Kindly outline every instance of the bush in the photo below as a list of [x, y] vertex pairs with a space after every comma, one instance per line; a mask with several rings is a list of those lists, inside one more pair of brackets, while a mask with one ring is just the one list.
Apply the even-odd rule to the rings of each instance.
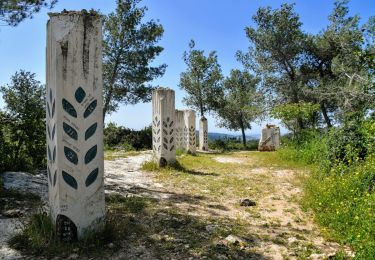
[[347, 165], [359, 160], [363, 160], [366, 156], [368, 152], [368, 143], [366, 139], [369, 137], [365, 135], [365, 131], [363, 129], [364, 123], [358, 123], [354, 122], [344, 127], [333, 129], [329, 133], [327, 141], [328, 151], [328, 155], [329, 161], [333, 164], [338, 164], [343, 163]]
[[106, 149], [113, 149], [136, 150], [143, 150], [152, 148], [152, 127], [150, 126], [143, 129], [139, 131], [134, 130], [117, 125], [113, 123], [109, 123], [104, 130], [104, 141]]
[[350, 244], [356, 252], [356, 259], [371, 259], [375, 254], [375, 154], [374, 150], [375, 132], [375, 120], [369, 119], [364, 122], [347, 124], [341, 128], [331, 129], [328, 134], [308, 133], [299, 143], [290, 139], [282, 142], [286, 145], [279, 151], [281, 158], [318, 166], [318, 170], [314, 170], [307, 178], [303, 203], [305, 207], [313, 209], [318, 223], [322, 225], [327, 236], [340, 242]]
[[306, 164], [319, 164], [324, 167], [328, 164], [328, 160], [327, 139], [325, 135], [317, 131], [310, 131], [303, 133], [300, 140], [294, 140], [287, 136], [282, 136], [282, 142], [283, 144], [279, 152], [281, 158], [287, 160], [295, 161]]
[[228, 139], [215, 139], [217, 140], [209, 141], [209, 148], [213, 150], [224, 151], [244, 150], [257, 150], [258, 146], [259, 140], [248, 140], [246, 144], [246, 148], [244, 148], [242, 141], [238, 140]]
[[342, 165], [331, 168], [328, 175], [321, 172], [315, 172], [308, 180], [306, 187], [306, 194], [303, 200], [305, 206], [314, 210], [317, 222], [323, 226], [326, 233], [329, 237], [343, 243], [349, 243], [356, 252], [356, 258], [361, 259], [371, 259], [375, 254], [375, 161], [375, 157], [372, 156], [362, 163], [357, 165], [347, 166]]
[[11, 170], [17, 171], [21, 170], [26, 171], [33, 171], [36, 169], [46, 167], [46, 149], [45, 112], [44, 87], [39, 81], [35, 80], [35, 75], [29, 72], [21, 71], [12, 76], [11, 83], [1, 88], [5, 105], [5, 111], [0, 113], [0, 171]]

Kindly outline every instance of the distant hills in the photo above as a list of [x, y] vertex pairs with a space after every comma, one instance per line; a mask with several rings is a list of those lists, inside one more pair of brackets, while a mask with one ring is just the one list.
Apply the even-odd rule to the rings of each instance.
[[[223, 140], [227, 139], [231, 139], [235, 138], [236, 139], [242, 140], [242, 135], [238, 135], [228, 134], [221, 133], [209, 132], [208, 135], [209, 140], [214, 140], [223, 139]], [[249, 140], [259, 139], [260, 137], [260, 135], [254, 134], [252, 135], [246, 135], [246, 139]], [[197, 133], [198, 135], [198, 130]]]

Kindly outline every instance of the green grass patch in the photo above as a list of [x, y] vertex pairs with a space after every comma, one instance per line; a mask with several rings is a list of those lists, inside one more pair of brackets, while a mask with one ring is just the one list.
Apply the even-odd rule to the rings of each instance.
[[306, 180], [306, 194], [302, 202], [306, 208], [312, 208], [316, 214], [315, 220], [322, 226], [323, 233], [331, 239], [338, 241], [342, 243], [351, 245], [356, 252], [356, 259], [369, 259], [375, 255], [375, 194], [374, 190], [375, 170], [375, 158], [369, 159], [361, 164], [345, 168], [337, 167], [332, 169], [329, 175], [325, 175], [320, 172], [315, 172]]
[[277, 153], [281, 160], [302, 165], [306, 165], [310, 170], [310, 174], [302, 178], [305, 192], [301, 202], [305, 210], [312, 209], [315, 214], [315, 219], [320, 226], [323, 234], [327, 238], [345, 244], [350, 245], [356, 253], [356, 259], [371, 259], [375, 254], [375, 155], [370, 155], [366, 159], [347, 163], [329, 162], [327, 152], [328, 147], [325, 138], [313, 138], [297, 146], [288, 146], [281, 149]]
[[[133, 197], [124, 197], [117, 195], [110, 195], [106, 197], [107, 208], [106, 221], [103, 230], [96, 232], [87, 232], [79, 241], [70, 243], [61, 242], [57, 236], [54, 224], [52, 222], [50, 216], [44, 213], [34, 213], [24, 225], [21, 232], [8, 241], [9, 245], [27, 255], [48, 257], [67, 257], [71, 254], [75, 253], [79, 255], [92, 256], [102, 256], [120, 247], [123, 241], [125, 241], [132, 235], [140, 236], [146, 229], [137, 220], [137, 215], [142, 214], [145, 209], [151, 204], [152, 200], [143, 198]], [[114, 244], [111, 248], [107, 247], [110, 243]]]
[[104, 155], [104, 160], [115, 160], [121, 158], [126, 158], [131, 156], [135, 156], [141, 154], [141, 152], [139, 151], [135, 151], [117, 150], [105, 150]]

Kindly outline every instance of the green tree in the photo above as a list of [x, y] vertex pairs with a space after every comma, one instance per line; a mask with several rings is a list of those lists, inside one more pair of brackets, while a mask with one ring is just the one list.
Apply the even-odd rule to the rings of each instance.
[[223, 78], [220, 65], [218, 63], [216, 51], [211, 51], [208, 56], [205, 56], [203, 50], [198, 50], [194, 49], [195, 43], [192, 39], [189, 45], [189, 51], [184, 53], [183, 57], [184, 61], [187, 66], [187, 71], [181, 73], [179, 87], [187, 92], [188, 96], [183, 98], [183, 102], [187, 105], [198, 110], [203, 118], [204, 114], [214, 109], [218, 106], [217, 98], [221, 96], [222, 89], [221, 84]]
[[45, 132], [45, 110], [44, 87], [35, 78], [35, 74], [21, 70], [11, 77], [11, 84], [1, 88], [5, 105], [5, 109], [3, 119], [6, 120], [5, 130], [11, 145], [11, 153], [12, 165], [15, 170], [29, 170], [44, 166], [45, 158], [46, 139]]
[[[246, 35], [250, 42], [249, 53], [238, 52], [237, 55], [244, 65], [255, 71], [261, 78], [264, 91], [271, 98], [270, 102], [272, 106], [276, 104], [287, 103], [298, 103], [304, 99], [304, 94], [302, 81], [299, 68], [303, 59], [303, 48], [305, 39], [305, 35], [302, 31], [299, 16], [294, 10], [294, 4], [284, 4], [278, 9], [272, 10], [271, 7], [265, 7], [259, 8], [257, 12], [252, 18], [255, 26], [250, 26], [246, 28]], [[303, 129], [304, 127], [302, 118], [298, 118], [299, 129]]]
[[370, 23], [360, 27], [359, 24], [360, 18], [358, 15], [352, 16], [348, 16], [349, 10], [347, 0], [335, 1], [334, 9], [329, 17], [330, 24], [322, 32], [317, 35], [309, 35], [305, 47], [307, 58], [301, 68], [301, 72], [305, 75], [307, 88], [306, 91], [310, 101], [320, 104], [322, 114], [328, 127], [332, 126], [331, 119], [329, 113], [336, 113], [346, 114], [354, 111], [359, 112], [367, 109], [363, 105], [366, 103], [370, 103], [371, 97], [368, 86], [371, 81], [370, 70], [360, 58], [364, 58], [367, 62], [368, 53], [367, 49], [373, 48], [373, 43], [369, 42], [366, 48], [365, 44], [366, 38], [365, 32], [366, 28], [371, 29]]
[[221, 107], [216, 110], [219, 118], [219, 126], [227, 128], [231, 130], [241, 130], [243, 143], [244, 147], [246, 147], [246, 140], [245, 129], [251, 129], [251, 123], [262, 116], [264, 112], [264, 99], [262, 93], [256, 89], [260, 80], [249, 73], [250, 72], [237, 70], [231, 70], [230, 76], [225, 79], [223, 84], [224, 92], [223, 102], [221, 102]]
[[40, 11], [42, 7], [52, 8], [57, 2], [57, 0], [0, 0], [0, 21], [7, 25], [14, 26], [18, 25], [22, 21], [27, 18], [32, 18], [34, 14]]
[[104, 105], [103, 112], [104, 116], [109, 113], [117, 110], [119, 103], [128, 104], [135, 104], [139, 102], [149, 102], [151, 97], [152, 86], [147, 83], [158, 77], [162, 76], [165, 73], [166, 65], [152, 66], [150, 64], [164, 49], [156, 44], [161, 38], [164, 31], [162, 26], [153, 20], [143, 23], [142, 21], [147, 10], [147, 7], [136, 7], [140, 0], [118, 0], [116, 11], [105, 17], [103, 30], [104, 34], [103, 51], [103, 70], [104, 92]]

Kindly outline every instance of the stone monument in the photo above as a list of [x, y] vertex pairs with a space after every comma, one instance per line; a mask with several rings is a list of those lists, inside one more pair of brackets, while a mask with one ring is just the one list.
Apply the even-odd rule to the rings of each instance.
[[185, 150], [186, 147], [185, 142], [186, 138], [185, 137], [186, 132], [184, 131], [185, 129], [184, 115], [184, 111], [180, 110], [175, 110], [175, 138], [176, 150], [178, 149]]
[[261, 151], [274, 151], [279, 148], [280, 144], [280, 128], [274, 125], [267, 124], [265, 128], [262, 129], [261, 136], [259, 143], [258, 150]]
[[202, 151], [208, 151], [208, 124], [207, 119], [203, 116], [202, 116], [199, 123], [199, 149]]
[[185, 110], [184, 113], [184, 127], [185, 147], [186, 145], [185, 150], [190, 154], [195, 154], [196, 150], [196, 118], [195, 111], [191, 110]]
[[175, 91], [167, 88], [159, 88], [154, 90], [152, 94], [152, 117], [153, 149], [154, 155], [158, 165], [162, 167], [175, 162], [176, 161], [175, 130]]
[[102, 98], [102, 23], [99, 13], [83, 11], [79, 12], [49, 13], [50, 18], [47, 24], [46, 74], [46, 108], [47, 118], [46, 122], [47, 138], [47, 167], [50, 210], [52, 219], [56, 226], [57, 234], [64, 241], [70, 241], [78, 239], [87, 231], [98, 230], [103, 227], [105, 214], [105, 203], [103, 179], [104, 166], [103, 155], [103, 121]]

